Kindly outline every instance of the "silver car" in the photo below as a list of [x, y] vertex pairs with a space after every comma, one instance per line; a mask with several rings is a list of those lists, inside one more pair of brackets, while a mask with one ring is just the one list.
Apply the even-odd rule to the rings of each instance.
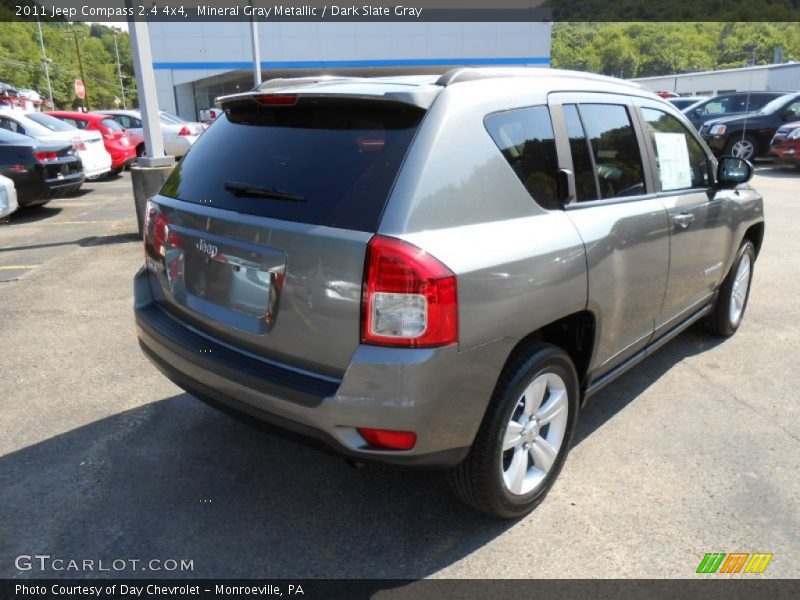
[[753, 166], [732, 156], [717, 162], [683, 115], [666, 101], [636, 85], [605, 77], [546, 69], [460, 69], [439, 76], [283, 80], [219, 100], [223, 112], [146, 208], [144, 266], [135, 277], [135, 310], [140, 348], [163, 373], [194, 396], [229, 412], [268, 423], [299, 438], [322, 443], [350, 459], [447, 468], [455, 493], [468, 504], [495, 517], [511, 518], [526, 514], [544, 497], [564, 464], [582, 405], [601, 388], [701, 318], [712, 333], [729, 337], [740, 327], [764, 230], [762, 197], [748, 185]]
[[[161, 111], [159, 115], [159, 119], [164, 147], [164, 152], [177, 158], [183, 157], [192, 146], [205, 128], [201, 123], [194, 123], [186, 121], [177, 116]], [[136, 136], [143, 136], [143, 129], [140, 110], [103, 110], [98, 112], [109, 115], [125, 129]], [[141, 156], [144, 152], [144, 144], [142, 140], [137, 147], [137, 155]]]

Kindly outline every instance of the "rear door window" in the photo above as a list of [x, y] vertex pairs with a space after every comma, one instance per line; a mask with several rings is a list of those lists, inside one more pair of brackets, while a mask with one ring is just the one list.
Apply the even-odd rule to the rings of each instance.
[[595, 200], [599, 198], [599, 191], [590, 146], [576, 105], [572, 104], [563, 107], [567, 132], [569, 138], [573, 167], [576, 189], [576, 198], [578, 202]]
[[371, 232], [376, 230], [391, 188], [424, 113], [417, 107], [372, 101], [301, 99], [293, 106], [265, 106], [252, 101], [238, 102], [200, 137], [189, 153], [183, 158], [161, 190], [161, 194], [188, 202], [272, 218]]
[[490, 135], [519, 179], [536, 202], [544, 208], [554, 209], [560, 207], [557, 178], [558, 164], [553, 129], [549, 109], [543, 106], [511, 110], [492, 114], [486, 117], [485, 125]]
[[623, 105], [603, 104], [579, 104], [579, 112], [589, 140], [601, 198], [627, 197], [644, 194], [645, 190], [642, 162], [639, 146], [627, 108]]

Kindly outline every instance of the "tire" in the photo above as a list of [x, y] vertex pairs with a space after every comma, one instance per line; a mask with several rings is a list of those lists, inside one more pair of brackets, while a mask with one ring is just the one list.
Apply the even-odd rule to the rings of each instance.
[[145, 147], [143, 143], [140, 144], [136, 146], [136, 153], [137, 157], [139, 157], [143, 156], [145, 151]]
[[746, 134], [744, 138], [737, 136], [732, 137], [726, 144], [724, 151], [724, 155], [735, 156], [750, 161], [754, 160], [758, 154], [758, 144], [756, 139]]
[[721, 337], [730, 337], [737, 331], [743, 319], [749, 295], [755, 261], [755, 248], [750, 240], [744, 240], [729, 271], [720, 288], [713, 312], [705, 320], [706, 329], [709, 333]]
[[[508, 519], [518, 518], [532, 511], [543, 499], [557, 477], [565, 461], [575, 429], [579, 406], [579, 388], [577, 372], [569, 356], [557, 346], [538, 343], [521, 356], [512, 359], [501, 375], [473, 444], [466, 459], [449, 473], [450, 483], [455, 495], [466, 504], [493, 517]], [[526, 419], [526, 412], [549, 419], [543, 424], [533, 419]], [[519, 434], [507, 431], [513, 421]], [[502, 451], [506, 440], [510, 445], [508, 450]], [[525, 397], [534, 404], [526, 406]]]
[[117, 176], [122, 172], [123, 168], [124, 167], [119, 167], [121, 168], [113, 169], [106, 174], [105, 179], [111, 179]]

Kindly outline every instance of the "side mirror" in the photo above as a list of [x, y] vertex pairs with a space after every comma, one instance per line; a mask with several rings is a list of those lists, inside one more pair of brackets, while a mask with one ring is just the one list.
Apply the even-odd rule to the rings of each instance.
[[749, 181], [752, 177], [754, 170], [754, 166], [749, 161], [731, 156], [725, 156], [720, 159], [717, 172], [717, 179], [718, 183], [726, 186], [734, 186]]

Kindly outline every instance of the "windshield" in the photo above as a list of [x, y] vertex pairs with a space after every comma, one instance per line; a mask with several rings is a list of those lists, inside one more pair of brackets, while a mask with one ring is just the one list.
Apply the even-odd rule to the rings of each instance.
[[800, 95], [796, 94], [788, 94], [779, 97], [764, 105], [760, 112], [766, 114], [770, 114], [779, 110], [786, 104], [793, 100], [793, 99], [800, 98]]
[[29, 113], [25, 115], [29, 119], [51, 131], [72, 131], [76, 128], [61, 120], [46, 114], [38, 113]]

